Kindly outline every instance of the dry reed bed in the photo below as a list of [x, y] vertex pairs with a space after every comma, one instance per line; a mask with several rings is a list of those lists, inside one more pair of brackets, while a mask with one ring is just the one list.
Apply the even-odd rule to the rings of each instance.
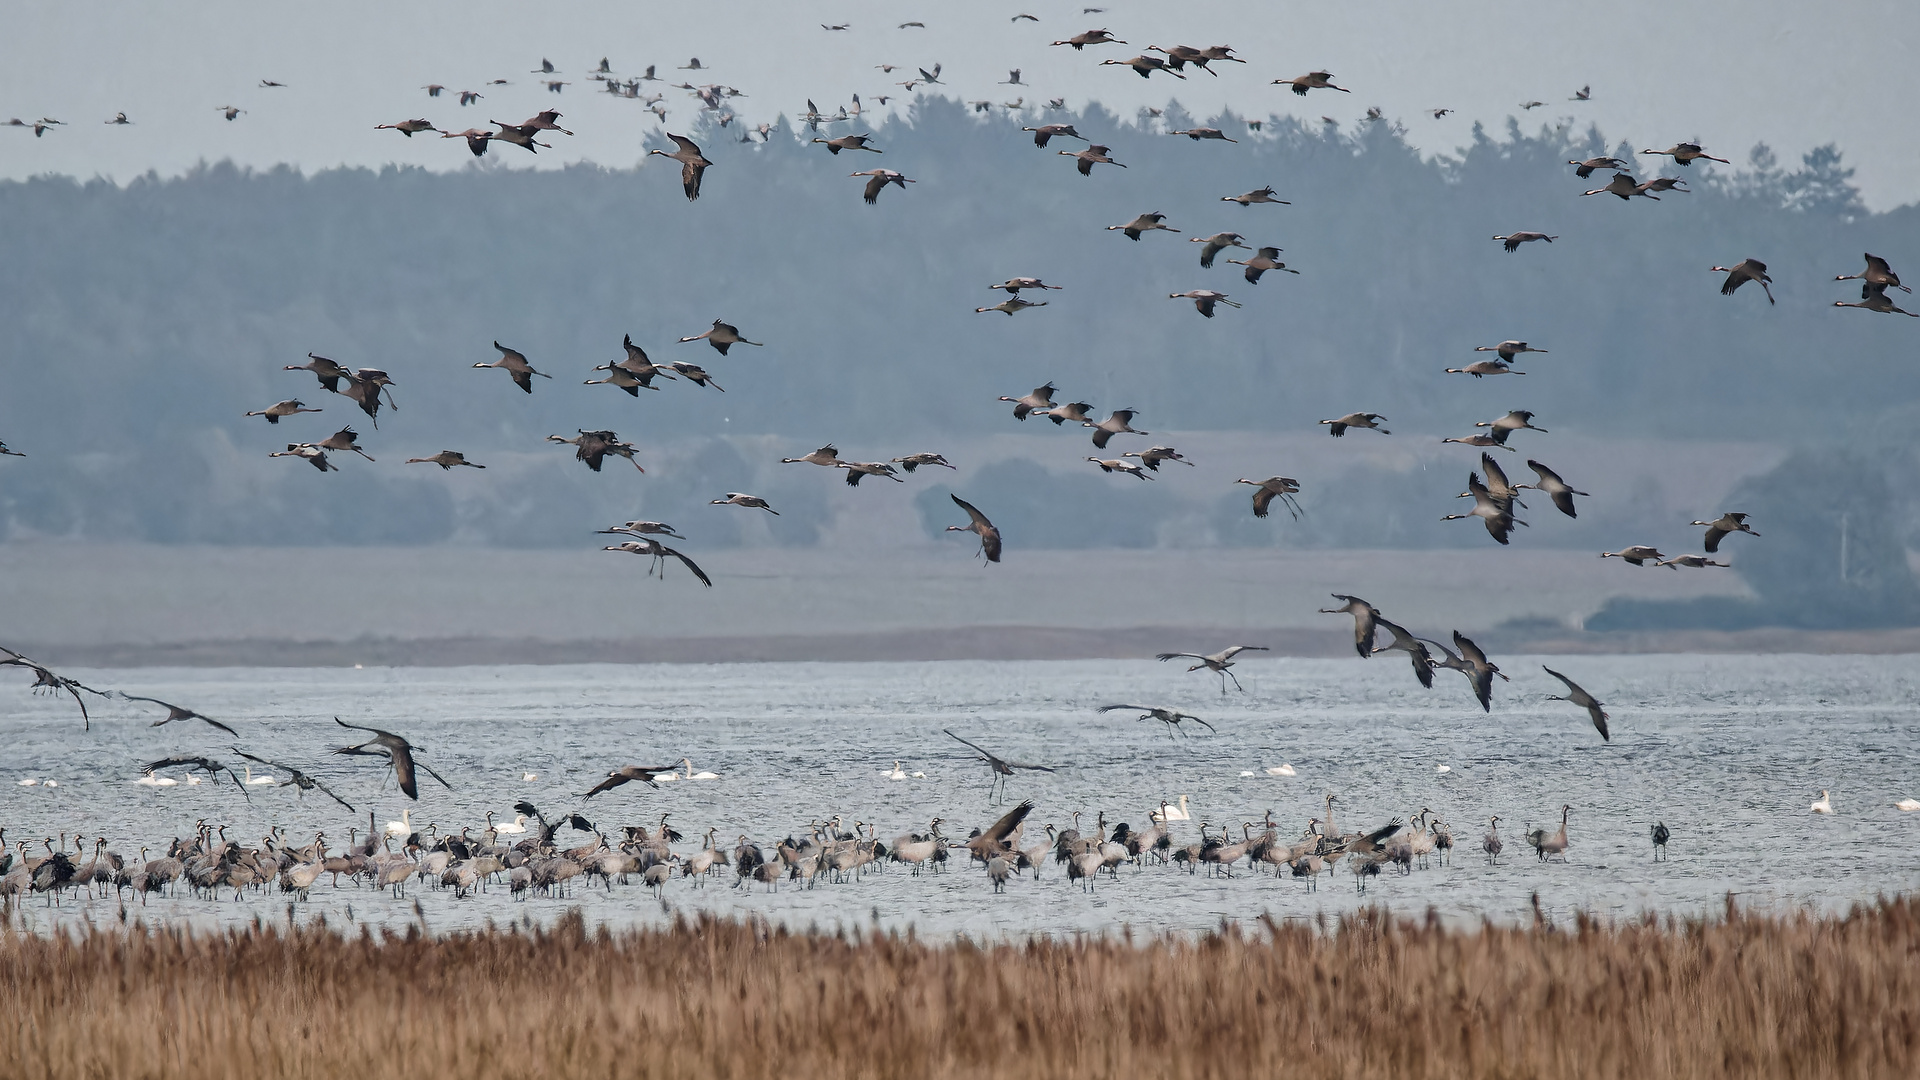
[[1658, 1077], [1915, 1077], [1920, 1067], [1920, 901], [1903, 897], [1831, 919], [1749, 917], [1730, 905], [1724, 919], [1453, 931], [1367, 912], [1322, 929], [1270, 922], [1190, 940], [1047, 940], [987, 946], [883, 936], [805, 934], [709, 918], [664, 929], [589, 933], [575, 916], [549, 931], [387, 935], [266, 927], [202, 936], [136, 927], [48, 937], [0, 932], [0, 1072], [9, 1077], [250, 1078], [849, 1077]]

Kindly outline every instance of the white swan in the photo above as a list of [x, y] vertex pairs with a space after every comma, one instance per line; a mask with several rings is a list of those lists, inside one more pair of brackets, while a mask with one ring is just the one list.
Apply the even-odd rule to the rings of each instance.
[[1242, 778], [1249, 778], [1254, 777], [1257, 775], [1251, 770], [1242, 770], [1238, 775]]
[[538, 778], [538, 774], [533, 772], [523, 772], [521, 781], [530, 783], [536, 781]]
[[1284, 763], [1279, 766], [1269, 767], [1264, 770], [1267, 775], [1274, 776], [1282, 776], [1291, 777], [1297, 775], [1295, 768], [1289, 763]]
[[1188, 796], [1184, 794], [1179, 797], [1178, 810], [1163, 801], [1161, 811], [1150, 811], [1149, 818], [1157, 822], [1191, 820], [1190, 812], [1188, 806]]
[[51, 788], [60, 786], [57, 780], [48, 779], [43, 782], [42, 786]]
[[683, 759], [683, 765], [685, 769], [685, 779], [692, 781], [720, 780], [719, 774], [709, 771], [694, 772], [691, 765], [690, 758]]
[[133, 781], [137, 784], [150, 787], [166, 787], [175, 786], [180, 782], [174, 778], [159, 776], [149, 773]]
[[916, 779], [927, 779], [927, 774], [922, 771], [916, 771], [910, 774], [911, 778]]
[[1894, 804], [1897, 809], [1908, 812], [1920, 811], [1920, 800], [1909, 797], [1896, 801]]
[[652, 778], [657, 783], [677, 782], [683, 778], [678, 772], [670, 770], [664, 773], [654, 774]]
[[1439, 765], [1435, 767], [1438, 774], [1444, 774], [1452, 771], [1449, 765]]
[[196, 776], [189, 775], [183, 782], [189, 786], [198, 786], [205, 782], [203, 778]]
[[409, 817], [411, 812], [410, 808], [403, 808], [402, 820], [396, 821], [391, 821], [386, 824], [385, 831], [388, 835], [397, 836], [409, 836], [414, 831]]
[[528, 830], [527, 825], [528, 817], [524, 814], [516, 814], [515, 820], [511, 823], [494, 824], [492, 828], [496, 833], [505, 834], [525, 834]]
[[36, 778], [29, 778], [18, 781], [18, 786], [36, 786], [40, 784], [40, 781]]
[[1810, 805], [1811, 812], [1818, 814], [1834, 814], [1827, 789], [1822, 789], [1821, 798]]
[[250, 786], [270, 785], [276, 783], [275, 778], [270, 774], [263, 773], [260, 777], [255, 777], [247, 766], [245, 770], [245, 783]]
[[893, 763], [891, 771], [883, 773], [883, 777], [890, 780], [904, 780], [908, 779], [908, 774], [902, 770], [899, 760], [897, 758]]

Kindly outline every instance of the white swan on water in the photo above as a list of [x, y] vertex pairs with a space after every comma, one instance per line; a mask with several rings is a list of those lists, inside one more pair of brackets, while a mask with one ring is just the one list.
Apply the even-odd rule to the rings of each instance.
[[707, 781], [720, 779], [719, 774], [709, 771], [694, 772], [689, 758], [683, 758], [683, 765], [685, 769], [684, 778], [691, 781]]
[[251, 773], [250, 766], [244, 768], [245, 776], [245, 783], [250, 786], [270, 785], [276, 783], [275, 778], [270, 774], [263, 773], [260, 777], [256, 777]]
[[1810, 809], [1813, 813], [1830, 815], [1834, 813], [1830, 800], [1828, 789], [1822, 789], [1820, 799], [1811, 804]]
[[528, 819], [526, 814], [516, 814], [515, 820], [511, 823], [494, 824], [491, 826], [496, 833], [503, 834], [523, 834], [528, 831], [527, 824]]
[[1163, 800], [1160, 811], [1150, 811], [1149, 818], [1157, 822], [1192, 820], [1188, 806], [1188, 795], [1183, 794], [1179, 798], [1178, 809], [1174, 808]]
[[1295, 768], [1289, 763], [1284, 763], [1278, 766], [1269, 767], [1264, 770], [1267, 775], [1274, 776], [1282, 776], [1291, 777], [1297, 775]]
[[895, 759], [891, 771], [883, 773], [883, 778], [891, 780], [904, 780], [908, 779], [908, 775], [901, 767], [900, 761]]
[[152, 773], [148, 773], [133, 781], [137, 784], [150, 787], [166, 787], [175, 786], [180, 782], [173, 778], [156, 775]]
[[414, 831], [410, 820], [411, 808], [403, 808], [402, 820], [396, 821], [391, 821], [386, 824], [385, 830], [388, 835], [399, 836], [409, 836]]
[[1920, 811], [1920, 800], [1909, 797], [1898, 800], [1894, 804], [1897, 809], [1908, 812]]

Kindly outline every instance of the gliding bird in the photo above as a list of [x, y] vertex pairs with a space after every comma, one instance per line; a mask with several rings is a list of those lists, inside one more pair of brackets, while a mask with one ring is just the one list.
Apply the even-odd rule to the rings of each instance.
[[688, 202], [698, 200], [704, 171], [713, 164], [704, 157], [698, 145], [684, 136], [668, 133], [668, 137], [675, 143], [677, 149], [671, 153], [658, 149], [648, 150], [648, 156], [657, 154], [681, 162], [683, 186]]
[[1705, 526], [1707, 530], [1704, 540], [1704, 550], [1709, 553], [1716, 553], [1723, 538], [1735, 532], [1745, 533], [1756, 537], [1761, 536], [1746, 523], [1747, 514], [1740, 512], [1726, 512], [1719, 518], [1712, 521], [1696, 520], [1690, 523], [1695, 526]]
[[655, 776], [676, 772], [675, 767], [671, 766], [664, 768], [646, 768], [634, 765], [629, 765], [617, 770], [609, 772], [606, 778], [581, 796], [584, 799], [620, 786], [632, 781], [639, 781], [657, 789], [659, 785], [655, 781]]
[[72, 696], [81, 709], [83, 717], [83, 730], [90, 730], [90, 717], [86, 705], [79, 692], [83, 690], [101, 697], [108, 696], [106, 692], [97, 691], [73, 679], [58, 675], [49, 669], [6, 647], [0, 645], [0, 653], [5, 653], [6, 657], [0, 660], [0, 666], [19, 666], [35, 672], [36, 680], [29, 689], [45, 688], [56, 694], [63, 690]]
[[336, 724], [345, 728], [370, 732], [375, 737], [356, 746], [336, 748], [332, 752], [337, 755], [388, 756], [400, 790], [409, 798], [418, 801], [415, 766], [425, 771], [449, 790], [451, 786], [436, 772], [423, 762], [416, 762], [413, 755], [414, 747], [407, 739], [389, 732], [360, 725], [350, 725], [336, 717]]
[[192, 710], [169, 703], [156, 698], [133, 695], [120, 691], [113, 692], [123, 700], [147, 702], [162, 706], [168, 710], [168, 716], [153, 722], [150, 726], [157, 727], [171, 722], [198, 719], [237, 737], [239, 733], [225, 724]]
[[943, 729], [944, 733], [979, 753], [994, 772], [994, 786], [1000, 788], [1003, 794], [1005, 780], [1014, 775], [1016, 770], [1043, 771], [1051, 773], [1056, 771], [1053, 767], [1035, 764], [1022, 763], [1005, 760], [977, 745], [955, 734], [947, 729]]
[[1341, 607], [1329, 609], [1319, 609], [1319, 613], [1351, 614], [1355, 621], [1354, 643], [1357, 653], [1362, 659], [1370, 658], [1374, 651], [1373, 644], [1379, 616], [1378, 610], [1361, 598], [1345, 594], [1331, 594], [1333, 598], [1346, 601]]
[[1199, 717], [1168, 708], [1128, 704], [1113, 704], [1099, 707], [1097, 711], [1103, 713], [1121, 710], [1139, 711], [1142, 715], [1136, 718], [1142, 721], [1150, 719], [1158, 720], [1167, 726], [1169, 737], [1172, 738], [1180, 723], [1190, 720], [1208, 728], [1210, 732], [1218, 732], [1213, 726]]
[[1586, 709], [1596, 730], [1602, 735], [1604, 741], [1610, 742], [1610, 735], [1608, 725], [1609, 714], [1603, 710], [1603, 704], [1566, 676], [1543, 665], [1543, 670], [1562, 682], [1568, 688], [1568, 695], [1549, 695], [1550, 699], [1567, 701]]
[[1433, 681], [1431, 657], [1422, 640], [1417, 638], [1404, 628], [1374, 613], [1374, 621], [1378, 627], [1387, 630], [1393, 639], [1389, 644], [1375, 647], [1373, 653], [1400, 650], [1409, 654], [1416, 676], [1424, 687], [1430, 689]]
[[1268, 516], [1270, 506], [1277, 497], [1289, 510], [1290, 516], [1297, 521], [1302, 511], [1293, 496], [1300, 490], [1298, 481], [1291, 478], [1275, 476], [1259, 481], [1245, 478], [1236, 479], [1235, 484], [1247, 484], [1257, 488], [1252, 497], [1252, 507], [1255, 518], [1264, 518]]
[[236, 747], [229, 747], [234, 753], [248, 760], [285, 771], [290, 778], [279, 783], [279, 787], [296, 786], [303, 797], [306, 791], [318, 789], [352, 812], [357, 812], [354, 807], [326, 786], [300, 770], [287, 766], [241, 751]]
[[1179, 658], [1191, 658], [1200, 662], [1186, 669], [1191, 672], [1205, 668], [1221, 675], [1222, 693], [1226, 694], [1226, 683], [1231, 678], [1235, 688], [1244, 691], [1237, 678], [1229, 669], [1235, 665], [1234, 658], [1243, 651], [1269, 651], [1269, 647], [1234, 645], [1213, 654], [1197, 654], [1186, 652], [1172, 652], [1156, 654], [1156, 659], [1163, 662]]
[[491, 363], [475, 362], [472, 366], [476, 368], [501, 368], [509, 373], [513, 381], [527, 394], [532, 394], [531, 378], [536, 375], [547, 378], [551, 376], [533, 369], [525, 355], [516, 350], [503, 346], [496, 339], [492, 346], [502, 354], [499, 359]]

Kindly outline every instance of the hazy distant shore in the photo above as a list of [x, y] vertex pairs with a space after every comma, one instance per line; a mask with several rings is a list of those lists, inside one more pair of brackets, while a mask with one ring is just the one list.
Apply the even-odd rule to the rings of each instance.
[[[371, 638], [318, 641], [274, 639], [181, 642], [174, 644], [105, 643], [26, 647], [30, 653], [66, 665], [111, 668], [146, 667], [235, 667], [446, 666], [511, 664], [824, 662], [980, 660], [1056, 660], [1146, 657], [1167, 649], [1230, 643], [1267, 644], [1275, 657], [1339, 657], [1353, 653], [1347, 630], [1133, 627], [1108, 631], [1046, 626], [986, 626], [874, 633], [555, 640], [527, 638]], [[1550, 654], [1705, 653], [1867, 655], [1920, 653], [1920, 629], [1824, 631], [1767, 628], [1733, 632], [1695, 631], [1588, 633], [1562, 631], [1546, 637], [1501, 630], [1483, 631], [1476, 640], [1494, 652]]]

